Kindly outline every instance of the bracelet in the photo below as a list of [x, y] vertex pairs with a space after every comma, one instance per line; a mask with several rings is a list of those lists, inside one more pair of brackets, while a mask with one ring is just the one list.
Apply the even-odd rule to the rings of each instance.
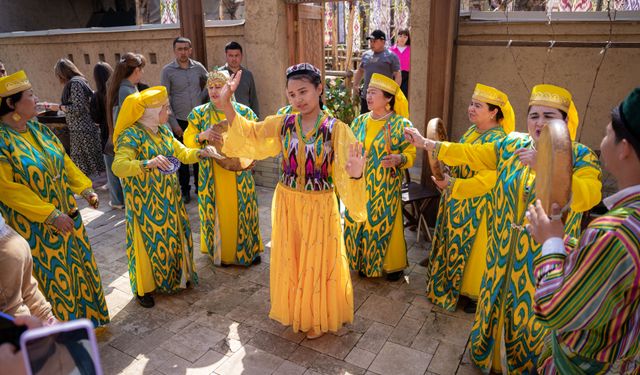
[[92, 188], [88, 188], [84, 190], [83, 190], [81, 194], [82, 197], [86, 199], [88, 199], [88, 196], [95, 193], [95, 192]]
[[140, 163], [140, 167], [145, 171], [149, 171], [152, 169], [148, 167], [149, 161], [150, 160], [141, 160]]
[[451, 192], [457, 179], [458, 178], [453, 177], [450, 177], [446, 187], [447, 192]]
[[195, 138], [197, 143], [201, 143], [199, 135], [201, 134], [199, 133], [197, 134], [196, 134]]
[[61, 215], [62, 215], [62, 212], [56, 208], [50, 214], [45, 220], [45, 224], [50, 225], [52, 225], [55, 220]]
[[405, 154], [401, 153], [400, 155], [401, 159], [401, 161], [399, 165], [398, 164], [398, 168], [401, 168], [405, 166], [408, 160]]

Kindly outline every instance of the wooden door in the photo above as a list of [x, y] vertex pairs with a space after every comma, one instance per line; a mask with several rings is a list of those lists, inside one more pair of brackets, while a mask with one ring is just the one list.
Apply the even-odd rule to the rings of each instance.
[[324, 32], [323, 7], [309, 4], [287, 4], [289, 61], [290, 65], [304, 62], [308, 62], [319, 68], [322, 72], [324, 77]]

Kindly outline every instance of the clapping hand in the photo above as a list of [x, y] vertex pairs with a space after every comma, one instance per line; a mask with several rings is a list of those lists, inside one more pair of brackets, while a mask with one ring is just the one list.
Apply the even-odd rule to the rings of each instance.
[[366, 159], [363, 153], [363, 146], [361, 142], [357, 142], [350, 145], [349, 148], [349, 156], [345, 167], [348, 175], [353, 178], [358, 178], [362, 177], [364, 170]]

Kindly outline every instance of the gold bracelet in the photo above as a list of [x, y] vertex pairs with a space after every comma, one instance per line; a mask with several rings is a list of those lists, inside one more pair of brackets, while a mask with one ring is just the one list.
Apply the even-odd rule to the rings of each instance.
[[62, 215], [62, 212], [56, 208], [50, 214], [45, 220], [45, 224], [49, 225], [53, 225], [54, 221], [61, 215]]

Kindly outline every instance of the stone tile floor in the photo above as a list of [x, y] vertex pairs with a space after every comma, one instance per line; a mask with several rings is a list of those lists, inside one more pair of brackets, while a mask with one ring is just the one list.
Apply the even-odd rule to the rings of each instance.
[[196, 201], [187, 205], [192, 225], [195, 248], [195, 260], [200, 281], [199, 286], [174, 295], [157, 295], [155, 309], [144, 309], [134, 300], [129, 285], [125, 247], [125, 224], [123, 211], [113, 210], [108, 206], [108, 192], [99, 192], [103, 204], [99, 210], [88, 208], [80, 202], [83, 216], [101, 274], [112, 323], [98, 330], [98, 341], [105, 374], [379, 374], [478, 374], [464, 354], [474, 316], [460, 311], [450, 313], [434, 306], [425, 298], [426, 269], [416, 264], [426, 256], [429, 243], [416, 243], [416, 233], [406, 230], [410, 266], [406, 271], [404, 280], [389, 282], [384, 279], [363, 279], [352, 272], [356, 310], [354, 321], [335, 334], [327, 334], [316, 340], [307, 340], [305, 336], [269, 319], [269, 273], [270, 209], [273, 190], [258, 187], [262, 236], [266, 246], [262, 264], [249, 268], [236, 267], [214, 268], [207, 257], [199, 252], [199, 223]]

